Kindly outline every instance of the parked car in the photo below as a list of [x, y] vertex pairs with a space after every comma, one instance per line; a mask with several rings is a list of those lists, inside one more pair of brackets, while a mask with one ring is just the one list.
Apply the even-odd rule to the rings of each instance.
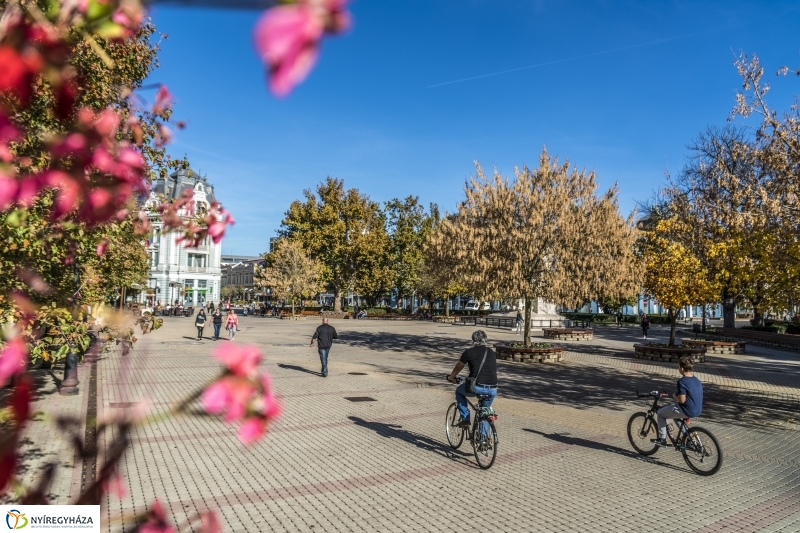
[[471, 300], [466, 303], [464, 310], [468, 311], [491, 310], [490, 302], [483, 302], [482, 305], [480, 301]]

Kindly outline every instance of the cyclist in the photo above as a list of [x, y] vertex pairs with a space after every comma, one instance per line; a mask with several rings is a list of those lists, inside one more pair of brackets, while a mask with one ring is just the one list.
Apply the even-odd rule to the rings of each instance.
[[659, 438], [651, 441], [660, 446], [667, 446], [667, 419], [676, 419], [693, 418], [701, 415], [703, 399], [703, 386], [699, 379], [692, 374], [694, 363], [690, 357], [682, 356], [679, 360], [679, 371], [682, 377], [677, 381], [677, 389], [673, 396], [678, 403], [660, 408], [657, 414], [659, 432]]
[[466, 390], [468, 380], [461, 383], [457, 388], [455, 394], [457, 403], [461, 417], [459, 427], [469, 428], [470, 423], [470, 411], [468, 406], [467, 395], [471, 397], [478, 395], [490, 396], [489, 398], [480, 402], [480, 407], [490, 407], [496, 396], [498, 386], [496, 356], [495, 352], [489, 348], [487, 344], [488, 340], [486, 334], [479, 329], [472, 334], [473, 347], [464, 351], [447, 379], [452, 383], [456, 383], [456, 377], [466, 365], [469, 365], [469, 378], [475, 378], [474, 392], [470, 393]]

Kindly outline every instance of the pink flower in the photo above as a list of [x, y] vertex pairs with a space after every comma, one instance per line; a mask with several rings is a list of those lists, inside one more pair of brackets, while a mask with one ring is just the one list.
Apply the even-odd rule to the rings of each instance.
[[105, 239], [101, 239], [96, 248], [96, 252], [98, 256], [102, 257], [106, 253], [108, 245], [109, 245], [109, 240], [104, 238]]
[[201, 398], [205, 411], [211, 414], [218, 414], [224, 411], [225, 408], [230, 400], [230, 395], [228, 391], [228, 385], [223, 379], [212, 384], [204, 390]]
[[172, 103], [173, 98], [171, 94], [165, 85], [160, 85], [157, 94], [156, 94], [153, 112], [157, 114], [170, 107]]
[[253, 396], [255, 390], [250, 381], [246, 379], [229, 376], [221, 379], [207, 387], [201, 398], [206, 411], [211, 414], [219, 414], [224, 411], [224, 417], [227, 422], [232, 422], [241, 418], [246, 414], [249, 403]]
[[0, 387], [5, 385], [13, 375], [23, 374], [25, 367], [27, 352], [26, 345], [21, 337], [17, 337], [7, 342], [0, 353]]
[[249, 445], [263, 437], [267, 429], [267, 419], [260, 417], [249, 417], [239, 429], [238, 436], [241, 442], [246, 445]]
[[16, 198], [18, 190], [18, 182], [13, 178], [0, 174], [0, 211], [7, 209]]
[[120, 499], [122, 499], [127, 496], [128, 491], [123, 479], [119, 473], [115, 470], [102, 484], [103, 491], [116, 496]]
[[147, 521], [139, 527], [138, 531], [141, 533], [172, 533], [176, 530], [172, 525], [167, 522], [165, 512], [161, 504], [158, 500], [155, 499], [147, 516]]
[[316, 60], [318, 51], [317, 44], [323, 33], [324, 27], [320, 18], [310, 6], [305, 4], [295, 4], [275, 7], [267, 11], [257, 23], [254, 36], [256, 50], [263, 61], [269, 68], [269, 82], [272, 92], [278, 96], [285, 96], [300, 82], [307, 76]]
[[221, 525], [217, 516], [215, 512], [211, 511], [208, 511], [201, 514], [202, 530], [201, 528], [200, 533], [222, 533]]
[[214, 356], [229, 368], [234, 375], [241, 376], [252, 376], [256, 371], [262, 357], [259, 349], [255, 346], [241, 345], [233, 343], [225, 343], [215, 350]]

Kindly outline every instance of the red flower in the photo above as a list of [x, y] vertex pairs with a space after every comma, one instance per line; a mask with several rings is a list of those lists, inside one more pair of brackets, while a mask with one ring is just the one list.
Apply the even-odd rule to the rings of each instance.
[[21, 337], [17, 337], [7, 342], [0, 353], [0, 387], [5, 385], [13, 375], [22, 374], [25, 368], [27, 354], [27, 350], [24, 342]]

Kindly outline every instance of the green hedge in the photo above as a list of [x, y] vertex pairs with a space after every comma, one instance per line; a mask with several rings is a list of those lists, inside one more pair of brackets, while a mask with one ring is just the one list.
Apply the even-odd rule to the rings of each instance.
[[784, 325], [774, 324], [770, 326], [742, 326], [741, 330], [742, 329], [767, 332], [781, 334], [787, 333], [787, 327]]
[[[567, 312], [562, 315], [572, 320], [588, 320], [594, 323], [607, 324], [616, 324], [616, 315], [604, 313], [585, 313]], [[649, 314], [650, 324], [669, 324], [670, 322], [667, 315]], [[642, 318], [638, 315], [623, 315], [623, 323], [628, 323], [639, 324]]]

